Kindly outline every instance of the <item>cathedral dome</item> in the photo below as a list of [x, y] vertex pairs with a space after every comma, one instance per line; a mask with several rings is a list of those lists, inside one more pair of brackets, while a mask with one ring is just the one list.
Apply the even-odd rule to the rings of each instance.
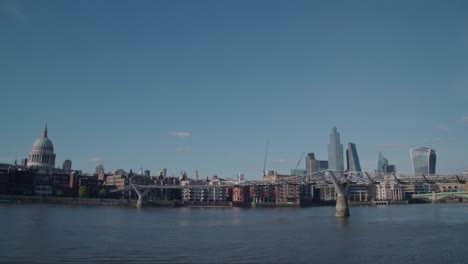
[[54, 152], [53, 144], [51, 140], [46, 137], [39, 137], [34, 143], [32, 149], [34, 151]]
[[27, 167], [51, 168], [54, 168], [55, 164], [55, 156], [54, 149], [52, 141], [47, 137], [47, 124], [44, 130], [42, 136], [35, 141], [32, 147], [32, 151], [28, 155]]

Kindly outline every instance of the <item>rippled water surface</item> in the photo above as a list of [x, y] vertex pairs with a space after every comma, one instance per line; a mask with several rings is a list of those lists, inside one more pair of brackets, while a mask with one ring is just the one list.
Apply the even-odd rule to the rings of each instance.
[[428, 204], [368, 207], [352, 207], [350, 219], [338, 219], [334, 217], [334, 207], [288, 209], [191, 208], [168, 208], [84, 207], [38, 204], [0, 204], [0, 263], [220, 263], [432, 263], [467, 263], [468, 251], [468, 203], [450, 204]]

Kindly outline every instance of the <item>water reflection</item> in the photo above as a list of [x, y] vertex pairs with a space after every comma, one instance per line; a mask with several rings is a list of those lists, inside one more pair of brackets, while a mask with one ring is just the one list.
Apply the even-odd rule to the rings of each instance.
[[346, 228], [348, 226], [349, 222], [349, 217], [336, 217], [336, 227], [341, 228]]

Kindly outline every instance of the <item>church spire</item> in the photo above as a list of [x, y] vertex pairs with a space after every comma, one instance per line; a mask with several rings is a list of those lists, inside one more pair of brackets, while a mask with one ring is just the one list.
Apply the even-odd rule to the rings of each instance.
[[45, 127], [43, 133], [43, 137], [47, 138], [47, 134], [48, 132], [47, 128], [47, 124], [46, 122]]

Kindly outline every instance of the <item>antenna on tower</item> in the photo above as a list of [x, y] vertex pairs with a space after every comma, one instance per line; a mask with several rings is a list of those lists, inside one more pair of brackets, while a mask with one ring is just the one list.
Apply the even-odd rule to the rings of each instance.
[[267, 159], [267, 155], [269, 143], [269, 139], [267, 139], [266, 152], [265, 150], [264, 165], [262, 175], [265, 176], [266, 163]]

